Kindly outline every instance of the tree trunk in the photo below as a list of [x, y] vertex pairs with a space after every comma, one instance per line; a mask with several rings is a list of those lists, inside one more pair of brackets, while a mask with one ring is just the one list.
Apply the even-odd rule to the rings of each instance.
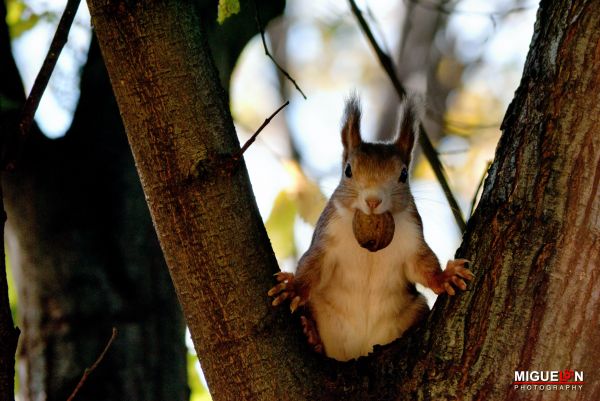
[[89, 0], [90, 8], [160, 242], [215, 400], [332, 399], [359, 400], [417, 399], [424, 400], [600, 399], [599, 381], [589, 381], [580, 392], [527, 392], [512, 389], [514, 370], [580, 369], [593, 375], [598, 367], [598, 275], [591, 270], [599, 262], [598, 223], [600, 216], [598, 191], [600, 154], [598, 70], [600, 62], [600, 9], [595, 2], [542, 2], [532, 46], [520, 88], [504, 122], [504, 132], [478, 209], [471, 221], [459, 254], [472, 260], [477, 278], [469, 291], [451, 300], [442, 295], [428, 321], [389, 346], [377, 347], [373, 356], [340, 364], [309, 352], [298, 329], [284, 309], [273, 312], [265, 295], [277, 267], [257, 210], [243, 162], [233, 163], [232, 155], [239, 149], [227, 105], [212, 61], [199, 16], [188, 4], [169, 0], [142, 6], [124, 1]]
[[244, 162], [234, 163], [232, 156], [239, 148], [224, 92], [219, 83], [217, 72], [211, 59], [201, 18], [191, 3], [174, 1], [155, 2], [141, 6], [125, 2], [90, 0], [89, 6], [149, 206], [173, 281], [213, 396], [216, 400], [289, 399], [298, 398], [304, 391], [301, 378], [311, 377], [311, 371], [299, 372], [292, 369], [281, 369], [281, 361], [298, 366], [304, 366], [299, 348], [306, 349], [300, 337], [293, 335], [294, 329], [286, 325], [287, 320], [272, 312], [266, 294], [277, 266], [251, 190]]
[[[6, 181], [8, 188], [12, 259], [20, 295], [20, 311], [27, 326], [20, 353], [21, 395], [28, 399], [65, 399], [75, 386], [85, 368], [93, 362], [106, 342], [112, 325], [118, 326], [120, 332], [107, 357], [82, 388], [80, 396], [88, 400], [122, 399], [133, 400], [182, 400], [188, 398], [185, 349], [181, 314], [150, 218], [99, 50], [94, 42], [82, 78], [82, 94], [73, 124], [65, 138], [55, 141], [44, 138], [36, 127], [31, 141], [26, 148], [24, 167]], [[241, 15], [234, 17], [235, 25], [217, 26], [215, 2], [206, 0], [198, 3], [214, 44], [213, 50], [220, 63], [222, 83], [227, 84], [236, 60], [244, 45], [257, 32], [250, 8], [243, 6]], [[3, 120], [15, 124], [23, 97], [23, 89], [12, 57], [2, 58], [1, 102]], [[266, 22], [283, 11], [284, 1], [274, 1], [260, 6]], [[1, 22], [3, 54], [12, 55], [4, 17]], [[15, 131], [3, 127], [2, 134]], [[6, 360], [11, 369], [14, 363]]]
[[185, 400], [188, 396], [183, 321], [151, 222], [98, 47], [93, 45], [82, 75], [81, 96], [71, 128], [63, 139], [48, 140], [36, 129], [27, 145], [19, 170], [5, 177], [9, 251], [18, 289], [22, 334], [19, 355], [20, 390], [24, 400], [65, 400], [74, 389], [85, 369], [95, 361], [110, 335], [112, 325], [120, 330], [117, 339], [101, 364], [87, 381], [79, 396], [87, 400], [127, 399], [132, 400]]
[[[55, 141], [45, 138], [35, 125], [18, 170], [4, 176], [5, 198], [8, 215], [7, 243], [19, 295], [19, 314], [23, 330], [19, 351], [20, 394], [23, 400], [65, 400], [74, 389], [85, 369], [95, 361], [110, 335], [112, 326], [119, 328], [119, 335], [101, 364], [86, 382], [78, 396], [88, 400], [126, 399], [131, 400], [184, 400], [188, 398], [183, 321], [151, 222], [105, 69], [97, 45], [92, 45], [81, 79], [81, 97], [71, 128], [64, 138]], [[24, 101], [24, 91], [12, 56], [6, 23], [2, 17], [2, 80], [0, 96], [3, 121], [13, 127], [1, 133], [7, 136], [15, 130], [19, 110]]]
[[[469, 223], [468, 230], [458, 254], [474, 261], [474, 272], [478, 276], [472, 291], [452, 302], [441, 301], [432, 319], [423, 348], [428, 351], [419, 361], [411, 376], [427, 378], [419, 383], [406, 383], [404, 387], [416, 394], [431, 394], [433, 399], [442, 398], [506, 400], [528, 399], [561, 400], [600, 400], [600, 382], [594, 378], [600, 365], [599, 313], [600, 309], [599, 276], [594, 270], [600, 263], [600, 192], [600, 119], [600, 3], [596, 1], [564, 2], [542, 1], [521, 84], [503, 122], [503, 132], [478, 208]], [[556, 370], [580, 369], [589, 376], [582, 392], [539, 392], [515, 391], [511, 385], [515, 370]]]

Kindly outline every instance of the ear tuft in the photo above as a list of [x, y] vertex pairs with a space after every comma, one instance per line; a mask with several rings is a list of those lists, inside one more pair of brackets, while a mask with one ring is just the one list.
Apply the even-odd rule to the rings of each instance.
[[409, 97], [405, 101], [403, 105], [403, 112], [400, 127], [400, 131], [397, 138], [394, 143], [399, 152], [402, 159], [408, 166], [411, 161], [412, 152], [419, 128], [419, 120], [414, 99]]
[[343, 126], [341, 135], [344, 148], [344, 158], [350, 150], [358, 147], [361, 143], [360, 128], [361, 112], [360, 99], [354, 92], [346, 101], [343, 122]]

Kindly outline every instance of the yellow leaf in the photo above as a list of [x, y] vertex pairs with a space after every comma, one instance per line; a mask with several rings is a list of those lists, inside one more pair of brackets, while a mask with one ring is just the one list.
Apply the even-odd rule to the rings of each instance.
[[218, 9], [218, 13], [217, 20], [219, 24], [223, 24], [223, 22], [231, 16], [240, 12], [240, 5], [239, 0], [219, 0]]
[[297, 163], [293, 161], [289, 161], [285, 163], [285, 168], [292, 177], [294, 182], [294, 187], [290, 189], [296, 199], [299, 215], [304, 221], [314, 226], [325, 206], [327, 200], [321, 191], [317, 183], [306, 176]]
[[294, 223], [297, 212], [297, 205], [294, 197], [284, 190], [277, 195], [271, 213], [265, 224], [266, 229], [272, 244], [276, 256], [280, 261], [291, 256], [295, 255], [296, 251], [294, 235]]

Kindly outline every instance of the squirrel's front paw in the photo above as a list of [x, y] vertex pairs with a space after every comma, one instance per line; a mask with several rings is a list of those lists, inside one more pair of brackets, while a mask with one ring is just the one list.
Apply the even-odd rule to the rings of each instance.
[[287, 299], [291, 299], [290, 308], [292, 313], [299, 307], [304, 305], [307, 301], [306, 297], [301, 294], [297, 287], [294, 274], [287, 272], [279, 272], [274, 275], [279, 283], [273, 287], [268, 291], [268, 295], [274, 297], [272, 304], [273, 306], [277, 306]]
[[452, 296], [456, 294], [454, 287], [456, 287], [464, 291], [467, 287], [465, 280], [469, 281], [473, 280], [474, 276], [472, 272], [466, 267], [470, 262], [465, 259], [449, 260], [445, 270], [438, 273], [432, 278], [430, 288], [437, 294], [441, 294], [445, 292]]

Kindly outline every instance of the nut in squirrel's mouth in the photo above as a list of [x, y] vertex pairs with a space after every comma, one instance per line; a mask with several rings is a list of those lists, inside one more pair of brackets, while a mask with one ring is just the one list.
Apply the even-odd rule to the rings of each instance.
[[377, 214], [364, 214], [361, 210], [357, 209], [354, 214], [353, 221], [353, 233], [359, 245], [367, 250], [374, 252], [383, 249], [389, 245], [393, 238], [395, 230], [395, 224], [393, 216], [389, 211]]

